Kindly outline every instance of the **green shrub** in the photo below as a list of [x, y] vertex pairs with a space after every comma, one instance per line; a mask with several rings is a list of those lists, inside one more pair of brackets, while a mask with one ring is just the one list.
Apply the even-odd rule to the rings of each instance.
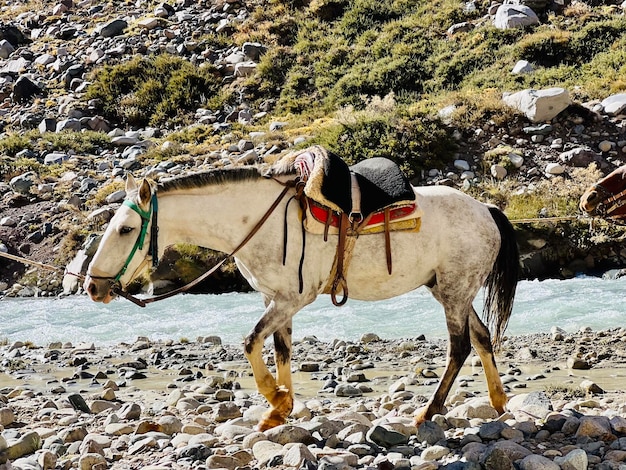
[[10, 134], [0, 138], [0, 154], [9, 156], [13, 157], [22, 150], [26, 149], [33, 150], [33, 145], [31, 137], [29, 134], [15, 133], [17, 134]]
[[46, 150], [67, 151], [71, 150], [79, 154], [89, 154], [98, 153], [104, 148], [110, 145], [111, 141], [110, 137], [106, 134], [101, 132], [89, 131], [78, 132], [70, 131], [63, 131], [58, 133], [52, 132], [48, 132], [38, 137], [36, 147], [42, 151]]
[[388, 97], [383, 100], [373, 100], [366, 105], [366, 109], [362, 112], [346, 110], [336, 125], [322, 130], [312, 143], [322, 145], [339, 155], [350, 165], [365, 159], [375, 157], [384, 157], [396, 162], [409, 178], [419, 176], [423, 170], [442, 167], [453, 158], [456, 145], [447, 128], [439, 121], [414, 113], [409, 113], [393, 106], [392, 100]]
[[275, 96], [279, 94], [280, 87], [285, 83], [289, 70], [294, 66], [296, 57], [294, 52], [289, 48], [283, 47], [271, 48], [267, 53], [262, 56], [257, 68], [257, 72], [258, 78], [254, 79], [259, 82], [259, 92]]
[[220, 93], [221, 80], [214, 66], [198, 67], [181, 58], [167, 55], [160, 55], [153, 57], [136, 57], [128, 62], [96, 69], [92, 74], [92, 82], [85, 95], [85, 100], [96, 100], [100, 103], [101, 111], [108, 119], [132, 126], [161, 125], [168, 123], [188, 123], [191, 114], [199, 107], [203, 105], [212, 97]]

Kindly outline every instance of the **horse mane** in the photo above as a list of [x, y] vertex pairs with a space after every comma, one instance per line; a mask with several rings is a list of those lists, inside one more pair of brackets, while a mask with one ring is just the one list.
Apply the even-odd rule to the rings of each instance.
[[296, 171], [293, 164], [295, 157], [298, 153], [291, 153], [281, 158], [271, 165], [260, 165], [233, 167], [218, 169], [213, 169], [195, 173], [163, 179], [158, 182], [158, 192], [167, 192], [200, 188], [207, 186], [235, 182], [254, 180], [265, 177], [287, 175], [295, 175]]
[[257, 179], [263, 177], [262, 168], [255, 166], [245, 166], [240, 167], [234, 167], [223, 169], [213, 169], [201, 172], [178, 176], [161, 180], [158, 184], [158, 192], [169, 192], [179, 190], [185, 190], [206, 187], [204, 186], [218, 185], [231, 182], [237, 182]]

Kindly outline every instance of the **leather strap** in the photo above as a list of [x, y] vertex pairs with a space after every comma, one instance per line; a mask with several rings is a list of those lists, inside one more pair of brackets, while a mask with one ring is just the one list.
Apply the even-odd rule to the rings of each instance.
[[349, 215], [349, 220], [354, 224], [358, 224], [362, 222], [363, 216], [361, 210], [361, 192], [359, 184], [358, 179], [355, 173], [351, 172], [350, 174], [351, 178], [351, 211]]
[[328, 207], [327, 211], [326, 218], [324, 226], [324, 241], [327, 242], [328, 238], [329, 227], [330, 227], [332, 219], [332, 209]]
[[[348, 301], [348, 288], [344, 273], [344, 264], [346, 248], [346, 240], [349, 226], [350, 226], [349, 216], [344, 212], [342, 212], [339, 227], [339, 233], [336, 254], [336, 270], [330, 291], [332, 303], [336, 306], [342, 306]], [[337, 299], [337, 295], [341, 290], [344, 296], [339, 300]]]
[[384, 227], [385, 245], [386, 259], [387, 263], [388, 273], [390, 276], [392, 273], [392, 258], [391, 253], [390, 230], [390, 208], [386, 207], [384, 210]]

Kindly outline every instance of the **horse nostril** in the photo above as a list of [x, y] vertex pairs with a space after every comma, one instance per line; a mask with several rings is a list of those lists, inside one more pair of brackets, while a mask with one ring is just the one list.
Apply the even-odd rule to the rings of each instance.
[[96, 293], [96, 288], [95, 283], [91, 282], [90, 282], [87, 288], [87, 292], [92, 296], [94, 296]]

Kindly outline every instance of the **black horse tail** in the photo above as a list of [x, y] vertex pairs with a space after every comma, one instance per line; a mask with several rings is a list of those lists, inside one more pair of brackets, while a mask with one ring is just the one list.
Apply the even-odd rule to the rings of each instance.
[[500, 248], [492, 270], [485, 281], [484, 311], [485, 319], [492, 332], [492, 341], [494, 346], [497, 350], [501, 345], [502, 340], [511, 315], [515, 293], [520, 271], [518, 247], [513, 226], [504, 213], [490, 205], [489, 210], [500, 232], [501, 240]]

